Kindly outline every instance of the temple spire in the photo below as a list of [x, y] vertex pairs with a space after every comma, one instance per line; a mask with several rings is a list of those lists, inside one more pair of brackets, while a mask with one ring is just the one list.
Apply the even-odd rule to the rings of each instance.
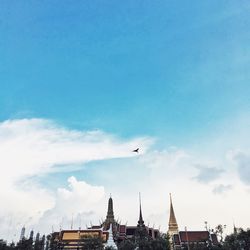
[[148, 233], [145, 225], [144, 222], [142, 214], [141, 201], [141, 196], [139, 192], [139, 218], [136, 231], [135, 233], [136, 241], [139, 242], [143, 239], [148, 236]]
[[107, 214], [106, 219], [113, 220], [114, 220], [113, 204], [113, 201], [110, 193], [110, 197], [108, 203], [108, 210]]
[[109, 228], [110, 224], [113, 224], [114, 227], [115, 221], [114, 216], [113, 205], [113, 201], [110, 193], [110, 197], [108, 201], [108, 209], [105, 221], [103, 225], [105, 230], [107, 230]]
[[144, 223], [142, 215], [141, 202], [141, 195], [139, 192], [139, 216], [138, 225], [136, 226], [142, 227], [143, 226], [144, 227], [145, 226]]
[[178, 226], [175, 215], [173, 206], [171, 192], [170, 195], [170, 211], [169, 224], [168, 233], [172, 235], [176, 233], [178, 233]]

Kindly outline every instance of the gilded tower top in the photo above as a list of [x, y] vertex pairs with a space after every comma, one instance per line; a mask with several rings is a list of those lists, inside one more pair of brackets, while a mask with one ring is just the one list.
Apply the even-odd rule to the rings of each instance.
[[169, 234], [173, 234], [178, 233], [178, 226], [177, 221], [175, 215], [173, 206], [172, 201], [171, 192], [170, 195], [170, 210], [169, 225], [168, 232]]

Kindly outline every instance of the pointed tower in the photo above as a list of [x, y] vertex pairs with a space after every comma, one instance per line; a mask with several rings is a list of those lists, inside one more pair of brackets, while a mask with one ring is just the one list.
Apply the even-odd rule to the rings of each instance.
[[113, 208], [113, 201], [111, 195], [110, 196], [110, 197], [108, 201], [108, 209], [105, 221], [103, 225], [105, 230], [107, 230], [109, 228], [110, 224], [113, 224], [113, 226], [115, 222]]
[[111, 195], [108, 202], [108, 209], [106, 219], [109, 220], [114, 220], [113, 204], [113, 201]]
[[139, 192], [139, 218], [135, 234], [136, 238], [136, 241], [139, 242], [143, 239], [147, 238], [148, 234], [146, 227], [144, 223], [143, 216], [142, 217], [141, 201], [141, 196]]
[[169, 223], [168, 234], [171, 236], [178, 233], [178, 226], [175, 215], [173, 207], [171, 193], [170, 194], [170, 212]]
[[145, 228], [145, 226], [142, 215], [141, 204], [141, 196], [139, 192], [139, 218], [137, 226], [139, 228]]

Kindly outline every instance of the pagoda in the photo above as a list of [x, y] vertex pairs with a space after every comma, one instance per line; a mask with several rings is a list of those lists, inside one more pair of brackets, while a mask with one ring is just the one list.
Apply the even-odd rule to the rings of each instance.
[[168, 233], [170, 237], [174, 235], [174, 234], [178, 234], [179, 230], [178, 231], [178, 226], [174, 211], [172, 200], [171, 193], [170, 194], [170, 214], [168, 228]]

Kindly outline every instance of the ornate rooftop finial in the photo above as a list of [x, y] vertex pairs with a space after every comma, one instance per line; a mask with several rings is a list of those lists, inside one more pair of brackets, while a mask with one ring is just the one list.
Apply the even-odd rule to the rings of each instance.
[[176, 233], [178, 233], [178, 226], [175, 215], [172, 202], [172, 197], [170, 192], [170, 210], [169, 225], [168, 233], [172, 235]]

